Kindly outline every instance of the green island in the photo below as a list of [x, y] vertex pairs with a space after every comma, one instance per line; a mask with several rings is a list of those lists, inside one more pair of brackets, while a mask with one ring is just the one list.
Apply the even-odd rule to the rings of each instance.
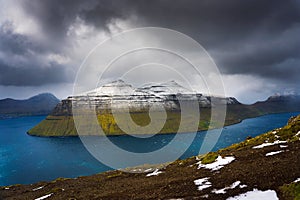
[[[224, 125], [216, 121], [211, 121], [211, 107], [200, 107], [199, 114], [200, 112], [200, 120], [198, 126], [199, 131], [204, 130], [226, 126], [241, 122], [242, 120], [268, 114], [287, 112], [293, 112], [300, 111], [300, 98], [298, 98], [287, 96], [286, 97], [270, 98], [265, 101], [254, 103], [256, 104], [248, 105], [242, 104], [238, 102], [233, 104], [228, 104]], [[46, 117], [46, 119], [28, 131], [28, 135], [39, 136], [77, 136], [77, 134], [72, 113], [72, 105], [71, 101], [67, 101], [65, 100], [58, 104], [51, 114]], [[121, 135], [125, 134], [118, 126], [114, 119], [113, 115], [109, 109], [97, 110], [97, 118], [99, 124], [106, 135]], [[174, 110], [167, 110], [167, 117], [166, 122], [159, 133], [162, 134], [176, 133], [179, 127], [181, 116], [180, 110], [172, 109]], [[134, 122], [140, 126], [144, 126], [150, 123], [149, 110], [145, 109], [131, 111], [130, 113], [131, 117]], [[189, 132], [193, 120], [191, 116], [191, 120], [187, 120], [182, 132]], [[84, 110], [82, 121], [84, 126], [90, 126], [92, 125], [90, 121], [84, 119]], [[129, 126], [128, 129], [134, 131], [134, 127]], [[214, 114], [218, 116], [218, 113]]]

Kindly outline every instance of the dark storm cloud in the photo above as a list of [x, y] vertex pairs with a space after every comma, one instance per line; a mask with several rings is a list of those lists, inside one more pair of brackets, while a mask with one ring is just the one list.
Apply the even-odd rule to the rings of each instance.
[[35, 16], [35, 18], [43, 28], [43, 32], [48, 35], [53, 39], [61, 40], [65, 39], [67, 31], [72, 23], [78, 18], [85, 20], [87, 24], [92, 24], [102, 29], [109, 30], [107, 26], [113, 19], [118, 18], [125, 18], [125, 11], [128, 12], [129, 11], [123, 1], [119, 1], [103, 0], [99, 1], [93, 0], [86, 1], [78, 0], [48, 0], [44, 1], [34, 0], [26, 0], [21, 2], [23, 7], [29, 15]]
[[[279, 0], [228, 0], [224, 1], [216, 0], [155, 0], [149, 1], [145, 0], [133, 1], [126, 0], [102, 1], [68, 1], [49, 0], [47, 1], [31, 1], [24, 3], [24, 6], [30, 14], [35, 15], [47, 32], [58, 35], [62, 38], [65, 34], [67, 29], [77, 16], [80, 18], [100, 29], [107, 29], [107, 25], [114, 19], [120, 18], [125, 19], [133, 15], [137, 16], [140, 24], [136, 26], [160, 26], [174, 29], [185, 33], [193, 37], [205, 47], [211, 54], [218, 64], [222, 72], [230, 74], [238, 74], [250, 73], [256, 75], [277, 79], [285, 78], [281, 72], [286, 67], [290, 69], [298, 75], [300, 75], [300, 70], [295, 66], [290, 66], [286, 61], [290, 59], [299, 59], [300, 45], [299, 37], [300, 33], [300, 9], [299, 2], [295, 0], [289, 0], [285, 1]], [[274, 71], [277, 73], [270, 73]]]
[[35, 41], [34, 38], [20, 34], [14, 32], [14, 24], [11, 22], [7, 21], [0, 25], [0, 51], [2, 50], [5, 54], [13, 56], [16, 55], [26, 55], [31, 53], [29, 52], [34, 52], [45, 53], [49, 51], [48, 46], [47, 48], [44, 44], [40, 44]]
[[[222, 72], [229, 74], [250, 74], [270, 79], [294, 83], [300, 75], [299, 65], [300, 39], [300, 3], [296, 0], [225, 0], [150, 0], [104, 0], [100, 1], [92, 0], [88, 1], [72, 0], [27, 0], [20, 1], [27, 14], [32, 16], [42, 28], [42, 34], [47, 36], [48, 40], [43, 44], [54, 51], [58, 51], [69, 39], [67, 35], [68, 29], [74, 22], [78, 18], [99, 29], [109, 31], [108, 25], [118, 19], [130, 20], [134, 15], [137, 22], [136, 26], [156, 26], [174, 29], [182, 32], [194, 38], [208, 50]], [[7, 52], [23, 54], [30, 48], [34, 49], [39, 48], [20, 37], [4, 35], [1, 45], [7, 48]], [[48, 76], [57, 76], [57, 73], [53, 73]], [[52, 44], [58, 49], [50, 48]], [[12, 72], [14, 68], [6, 67]]]
[[167, 27], [181, 31], [193, 37], [209, 51], [223, 73], [232, 74], [249, 74], [286, 82], [297, 82], [299, 85], [300, 67], [300, 5], [299, 1], [287, 0], [289, 1], [273, 0], [248, 0], [244, 1], [234, 0], [218, 1], [220, 0], [205, 0], [199, 1], [189, 0], [185, 1], [163, 0], [153, 2], [148, 4], [144, 1], [140, 1], [134, 5], [138, 16], [143, 16], [148, 25]]
[[6, 53], [9, 54], [24, 54], [28, 51], [30, 44], [26, 39], [24, 36], [18, 34], [14, 34], [11, 27], [12, 27], [12, 24], [8, 22], [7, 22], [1, 26], [0, 29], [0, 39], [1, 37], [0, 44], [0, 49], [5, 50]]
[[44, 67], [34, 65], [26, 66], [22, 66], [14, 67], [0, 61], [0, 85], [9, 86], [36, 86], [53, 83], [60, 83], [69, 81], [68, 76], [66, 73], [65, 69], [61, 66], [55, 63], [50, 63], [48, 66]]
[[44, 54], [49, 53], [47, 48], [42, 45], [37, 44], [32, 38], [20, 34], [14, 33], [13, 28], [13, 24], [9, 22], [6, 22], [1, 25], [0, 30], [0, 85], [9, 86], [7, 85], [16, 86], [35, 86], [52, 83], [58, 83], [71, 81], [70, 80], [71, 75], [67, 73], [66, 66], [62, 66], [54, 61], [48, 62], [44, 62], [45, 56]]

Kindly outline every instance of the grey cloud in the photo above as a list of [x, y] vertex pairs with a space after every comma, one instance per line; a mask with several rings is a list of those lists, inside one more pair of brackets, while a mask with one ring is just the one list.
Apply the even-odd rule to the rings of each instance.
[[159, 4], [147, 4], [143, 1], [139, 1], [139, 5], [136, 5], [136, 11], [139, 16], [143, 16], [150, 25], [162, 26], [181, 31], [193, 37], [208, 50], [222, 72], [228, 74], [250, 74], [287, 83], [293, 84], [296, 89], [299, 83], [300, 71], [299, 65], [300, 53], [300, 7], [299, 1], [290, 0], [286, 1], [252, 0], [241, 1], [235, 0], [221, 1], [213, 0], [195, 1], [191, 0], [185, 1], [166, 1], [155, 1]]
[[[134, 15], [138, 20], [136, 26], [159, 26], [178, 30], [194, 38], [207, 49], [217, 63], [222, 72], [228, 74], [252, 74], [263, 78], [299, 84], [296, 77], [300, 77], [299, 62], [300, 43], [299, 39], [300, 31], [300, 3], [296, 0], [228, 0], [224, 1], [216, 0], [141, 0], [137, 1], [131, 0], [92, 0], [88, 1], [72, 0], [26, 0], [20, 2], [28, 15], [34, 17], [42, 28], [42, 34], [46, 35], [48, 39], [44, 45], [57, 52], [68, 40], [66, 33], [76, 18], [80, 18], [88, 24], [100, 29], [109, 31], [108, 25], [115, 19], [129, 19]], [[18, 36], [16, 42], [4, 37], [2, 45], [9, 47], [7, 51], [23, 54], [29, 48], [39, 48], [25, 41], [22, 36]], [[287, 76], [292, 77], [287, 80]]]
[[22, 35], [14, 32], [13, 25], [11, 22], [4, 22], [0, 27], [0, 85], [9, 86], [7, 85], [16, 86], [35, 86], [47, 84], [52, 83], [58, 83], [72, 81], [73, 72], [68, 71], [68, 66], [63, 66], [53, 61], [48, 61], [46, 57], [51, 52], [46, 47], [35, 42], [35, 40], [28, 36]]
[[25, 36], [18, 34], [13, 33], [13, 24], [10, 22], [6, 22], [0, 26], [0, 50], [2, 50], [6, 52], [4, 53], [11, 54], [17, 54], [22, 55], [26, 54], [31, 47], [29, 47], [33, 44], [29, 42]]
[[0, 51], [2, 51], [6, 53], [4, 54], [19, 55], [23, 55], [30, 54], [30, 52], [38, 52], [39, 54], [43, 53], [44, 54], [55, 51], [57, 53], [62, 53], [64, 49], [64, 45], [57, 47], [57, 45], [54, 49], [52, 43], [56, 43], [50, 40], [44, 41], [38, 40], [33, 36], [23, 35], [19, 33], [16, 33], [14, 29], [14, 24], [10, 21], [5, 21], [4, 23], [0, 24]]
[[84, 1], [78, 0], [48, 0], [44, 1], [34, 0], [26, 0], [21, 2], [23, 7], [29, 15], [33, 16], [39, 23], [42, 28], [43, 26], [43, 33], [47, 35], [52, 39], [61, 41], [66, 39], [66, 35], [69, 28], [71, 24], [75, 22], [76, 18], [79, 18], [83, 20], [88, 24], [92, 24], [102, 29], [109, 30], [107, 26], [112, 20], [112, 19], [125, 17], [125, 12], [123, 8], [129, 11], [123, 1], [119, 1], [103, 0], [99, 1], [93, 0]]
[[70, 76], [64, 68], [56, 63], [51, 63], [47, 66], [42, 67], [40, 66], [36, 66], [36, 64], [21, 66], [15, 67], [17, 66], [11, 66], [7, 64], [0, 61], [0, 85], [9, 86], [36, 86], [54, 83], [59, 83], [66, 82], [70, 81]]
[[[222, 71], [229, 74], [241, 74], [250, 73], [262, 76], [267, 76], [271, 78], [278, 79], [283, 78], [277, 73], [267, 73], [261, 68], [264, 67], [268, 71], [280, 64], [291, 58], [295, 59], [299, 58], [300, 43], [297, 35], [300, 35], [300, 8], [298, 0], [289, 0], [285, 1], [279, 0], [228, 0], [224, 1], [214, 0], [155, 0], [151, 1], [143, 0], [136, 1], [130, 0], [71, 1], [67, 0], [62, 1], [54, 0], [44, 1], [30, 1], [23, 4], [28, 13], [34, 15], [47, 32], [63, 38], [69, 25], [73, 22], [76, 17], [79, 17], [87, 23], [92, 25], [102, 30], [108, 30], [107, 25], [114, 19], [122, 18], [126, 19], [133, 15], [138, 17], [140, 23], [135, 26], [160, 26], [177, 30], [192, 36], [210, 52]], [[250, 49], [242, 47], [251, 45]], [[300, 76], [300, 71], [294, 70]], [[291, 32], [287, 35], [284, 33]]]

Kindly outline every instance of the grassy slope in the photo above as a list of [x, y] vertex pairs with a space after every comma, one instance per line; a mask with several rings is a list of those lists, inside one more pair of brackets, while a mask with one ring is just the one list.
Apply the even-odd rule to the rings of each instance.
[[[0, 198], [7, 199], [34, 199], [52, 193], [51, 199], [169, 199], [173, 198], [198, 199], [227, 199], [228, 197], [251, 191], [255, 188], [263, 191], [268, 189], [275, 190], [280, 199], [299, 199], [300, 187], [300, 183], [293, 183], [293, 181], [300, 177], [300, 133], [300, 116], [290, 120], [287, 126], [269, 132], [223, 149], [201, 156], [176, 161], [168, 165], [162, 165], [162, 173], [157, 176], [146, 177], [146, 173], [127, 173], [119, 171], [111, 171], [91, 176], [84, 177], [80, 177], [76, 179], [63, 179], [61, 178], [51, 182], [43, 182], [30, 185], [20, 185], [0, 188]], [[198, 163], [200, 159], [202, 163], [213, 163], [217, 155], [226, 156], [234, 156], [236, 160], [231, 163], [216, 171], [212, 171], [203, 168], [198, 169]], [[193, 181], [203, 177], [208, 177], [213, 186], [199, 192]], [[220, 189], [230, 186], [234, 181], [239, 181], [248, 186], [243, 188], [237, 187], [233, 189], [228, 189], [225, 194], [219, 194], [213, 193], [214, 189]], [[272, 142], [275, 140], [286, 141], [284, 148], [278, 144], [262, 148], [254, 148], [252, 147], [267, 142]], [[281, 150], [284, 152], [271, 156], [266, 157], [266, 153], [272, 152]], [[149, 167], [145, 165], [131, 170], [139, 170], [142, 172]], [[33, 189], [43, 186], [40, 190], [33, 191]], [[152, 166], [153, 169], [159, 166]]]
[[[75, 136], [77, 135], [72, 116], [70, 115], [49, 115], [46, 119], [39, 124], [27, 132], [31, 135], [44, 136]], [[237, 123], [244, 119], [258, 116], [270, 113], [283, 112], [294, 111], [298, 109], [282, 109], [277, 105], [245, 105], [239, 104], [237, 105], [231, 105], [227, 106], [227, 113], [225, 123], [225, 125], [229, 125]], [[106, 135], [117, 135], [124, 134], [122, 130], [118, 127], [111, 113], [105, 111], [98, 114], [98, 121], [104, 131]], [[176, 111], [167, 111], [167, 120], [165, 125], [159, 133], [172, 133], [177, 132], [180, 120], [180, 112]], [[215, 121], [209, 124], [211, 111], [210, 108], [200, 108], [200, 114], [201, 118], [199, 122], [198, 130], [207, 130], [210, 124], [211, 128], [216, 128], [222, 126], [222, 124], [217, 124]], [[131, 113], [131, 117], [136, 124], [142, 125], [147, 125], [150, 121], [150, 119], [147, 111], [136, 111]], [[184, 124], [186, 125], [183, 132], [189, 132], [191, 122], [188, 119]], [[85, 122], [84, 126], [92, 126], [91, 122]]]
[[[229, 125], [233, 124], [238, 123], [242, 120], [248, 118], [260, 116], [265, 114], [285, 112], [300, 111], [300, 105], [292, 106], [287, 106], [281, 103], [275, 102], [269, 102], [267, 103], [259, 103], [251, 105], [246, 105], [240, 104], [227, 106], [227, 113], [225, 123], [225, 125]], [[44, 120], [39, 124], [34, 127], [27, 132], [31, 135], [42, 136], [76, 136], [77, 134], [74, 124], [72, 115], [67, 114], [62, 115], [50, 115]], [[119, 135], [124, 134], [122, 130], [118, 127], [111, 113], [105, 111], [98, 114], [98, 121], [106, 135]], [[159, 133], [173, 133], [178, 131], [179, 124], [180, 120], [180, 112], [176, 111], [167, 111], [167, 120], [165, 125]], [[213, 122], [209, 124], [210, 120], [210, 115], [211, 111], [210, 108], [200, 108], [200, 118], [198, 130], [208, 130], [209, 125], [213, 128], [217, 128], [223, 125]], [[148, 112], [146, 111], [136, 111], [131, 113], [131, 117], [135, 123], [141, 125], [141, 126], [146, 125], [150, 122]], [[193, 120], [190, 120], [191, 122], [186, 124], [183, 132], [188, 132]], [[85, 121], [84, 126], [90, 126], [91, 125], [89, 121]]]
[[[77, 136], [76, 130], [74, 125], [73, 116], [52, 116], [50, 115], [44, 120], [39, 124], [27, 132], [32, 135], [45, 136]], [[98, 121], [100, 125], [104, 131], [106, 135], [119, 135], [124, 133], [118, 126], [115, 121], [113, 115], [110, 113], [103, 113], [98, 115]], [[170, 110], [167, 114], [167, 120], [162, 129], [159, 133], [173, 133], [178, 131], [179, 126], [181, 117], [179, 112], [174, 111], [170, 112]], [[131, 113], [131, 117], [136, 124], [143, 126], [147, 125], [151, 121], [147, 112], [135, 112]], [[199, 130], [204, 130], [208, 128], [208, 116], [205, 116], [205, 120], [203, 116], [202, 119], [199, 123]], [[192, 124], [192, 117], [191, 122], [186, 124], [184, 133], [189, 131], [190, 124]], [[92, 122], [86, 121], [85, 120], [84, 125], [87, 126], [92, 126]], [[128, 126], [129, 130], [134, 131], [134, 127]]]

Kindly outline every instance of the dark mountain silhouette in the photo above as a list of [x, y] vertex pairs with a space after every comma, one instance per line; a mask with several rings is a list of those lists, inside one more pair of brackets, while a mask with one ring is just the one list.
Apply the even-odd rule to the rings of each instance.
[[17, 116], [36, 115], [46, 115], [50, 113], [54, 107], [58, 104], [60, 100], [56, 98], [53, 94], [47, 93], [43, 93], [24, 100], [17, 100], [9, 98], [4, 99], [0, 100], [0, 114], [2, 117], [5, 116]]

